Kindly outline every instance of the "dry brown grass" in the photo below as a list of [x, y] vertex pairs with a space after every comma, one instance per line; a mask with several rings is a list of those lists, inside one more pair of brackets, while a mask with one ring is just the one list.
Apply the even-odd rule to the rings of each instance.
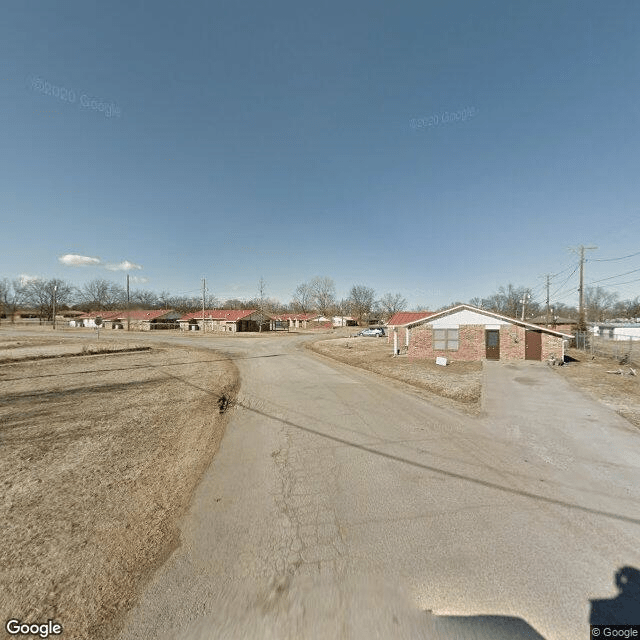
[[178, 543], [177, 521], [188, 505], [195, 486], [212, 459], [222, 437], [225, 417], [220, 414], [218, 402], [221, 396], [234, 397], [237, 390], [237, 373], [231, 362], [209, 351], [175, 348], [142, 352], [54, 359], [0, 365], [0, 496], [0, 617], [3, 623], [11, 617], [32, 621], [55, 620], [63, 625], [65, 639], [103, 639], [115, 637], [122, 614], [133, 605], [142, 583]]
[[401, 381], [445, 399], [456, 407], [472, 413], [479, 411], [482, 385], [481, 377], [482, 364], [478, 362], [454, 362], [445, 367], [436, 364], [430, 360], [410, 360], [405, 356], [392, 357], [392, 347], [385, 338], [373, 338], [359, 337], [316, 341], [308, 346], [315, 351], [350, 365], [355, 366]]
[[[617, 359], [597, 356], [593, 357], [589, 354], [575, 349], [567, 349], [567, 355], [572, 359], [562, 367], [556, 367], [558, 373], [599, 401], [610, 407], [634, 425], [640, 428], [640, 370], [636, 370], [638, 376], [629, 375], [630, 365], [620, 365]], [[607, 371], [618, 371], [623, 370], [623, 375], [607, 373]]]

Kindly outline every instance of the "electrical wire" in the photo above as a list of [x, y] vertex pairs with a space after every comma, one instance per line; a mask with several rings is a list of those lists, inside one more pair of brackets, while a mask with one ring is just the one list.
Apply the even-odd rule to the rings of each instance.
[[603, 259], [596, 259], [586, 260], [589, 261], [599, 262], [614, 261], [621, 260], [640, 255], [640, 252], [636, 252], [625, 256], [615, 258]]
[[579, 268], [580, 267], [580, 263], [578, 263], [575, 267], [574, 269], [556, 291], [552, 294], [551, 293], [550, 299], [555, 298], [558, 294], [558, 293], [562, 291], [566, 284], [569, 280], [576, 272]]
[[[612, 276], [589, 282], [588, 285], [594, 284], [605, 281], [620, 277], [631, 274], [631, 273], [635, 273], [640, 271], [640, 267], [639, 269], [636, 269], [626, 272]], [[615, 286], [615, 283], [612, 284]]]

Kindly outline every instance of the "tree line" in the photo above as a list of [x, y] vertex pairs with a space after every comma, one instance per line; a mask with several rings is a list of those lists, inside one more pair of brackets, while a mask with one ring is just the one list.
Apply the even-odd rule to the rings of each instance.
[[[258, 295], [248, 301], [235, 298], [220, 300], [213, 296], [206, 296], [205, 303], [206, 308], [235, 309], [258, 309], [266, 313], [277, 315], [288, 313], [317, 313], [323, 316], [351, 316], [361, 324], [373, 320], [386, 321], [394, 314], [407, 309], [407, 300], [399, 293], [386, 293], [378, 297], [374, 289], [363, 284], [353, 284], [346, 298], [337, 298], [335, 282], [330, 277], [318, 276], [297, 286], [288, 304], [266, 295], [266, 284], [262, 278], [258, 286]], [[105, 311], [124, 309], [127, 304], [127, 292], [123, 286], [105, 279], [95, 279], [79, 287], [60, 279], [0, 279], [0, 315], [12, 317], [21, 309], [33, 310], [42, 320], [52, 320], [54, 301], [58, 310]], [[488, 297], [475, 297], [467, 302], [471, 305], [519, 319], [522, 315], [522, 301], [525, 300], [525, 319], [547, 315], [546, 302], [536, 299], [529, 288], [507, 284]], [[634, 319], [640, 316], [640, 297], [630, 300], [621, 300], [615, 292], [610, 292], [601, 287], [586, 287], [584, 298], [585, 310], [588, 321], [601, 321], [616, 318]], [[157, 293], [148, 290], [136, 289], [129, 293], [129, 308], [160, 309], [172, 309], [183, 314], [202, 309], [202, 298], [198, 296], [186, 296], [174, 295], [167, 291]], [[551, 316], [577, 319], [577, 308], [565, 304], [553, 303]], [[440, 310], [463, 303], [458, 301], [439, 309], [431, 309], [425, 305], [419, 305], [418, 310]]]
[[[499, 287], [497, 292], [487, 297], [475, 297], [470, 300], [469, 304], [514, 318], [521, 318], [524, 299], [524, 320], [536, 317], [547, 317], [547, 305], [546, 300], [537, 300], [528, 287], [509, 285]], [[584, 306], [586, 319], [590, 322], [599, 322], [616, 319], [635, 319], [640, 317], [640, 298], [622, 300], [616, 292], [609, 291], [600, 286], [596, 287], [586, 286], [584, 292]], [[578, 307], [551, 301], [549, 307], [549, 314], [550, 318], [558, 317], [578, 320]]]
[[[130, 291], [128, 302], [126, 289], [117, 283], [104, 279], [95, 279], [79, 287], [60, 279], [29, 278], [15, 279], [2, 278], [0, 282], [0, 315], [13, 318], [18, 311], [27, 309], [33, 311], [41, 320], [52, 320], [55, 306], [57, 311], [80, 310], [85, 312], [118, 310], [126, 307], [150, 309], [172, 309], [182, 314], [202, 309], [203, 297], [174, 295], [167, 291], [158, 293], [147, 290], [137, 289]], [[220, 300], [214, 296], [205, 296], [205, 306], [209, 308], [230, 309], [259, 309], [269, 314], [278, 315], [289, 313], [316, 313], [328, 317], [335, 315], [354, 316], [360, 323], [379, 316], [388, 316], [406, 308], [407, 302], [401, 295], [388, 293], [377, 299], [374, 289], [363, 285], [353, 285], [347, 298], [337, 300], [335, 283], [331, 278], [318, 276], [308, 282], [298, 285], [290, 302], [286, 303], [265, 295], [265, 281], [261, 279], [257, 296], [248, 300], [234, 298]]]

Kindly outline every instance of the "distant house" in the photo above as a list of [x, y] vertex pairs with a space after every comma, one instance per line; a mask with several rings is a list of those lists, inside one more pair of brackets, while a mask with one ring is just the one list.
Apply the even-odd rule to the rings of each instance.
[[350, 316], [333, 316], [333, 327], [357, 326], [357, 321], [354, 317]]
[[209, 309], [204, 311], [204, 321], [202, 310], [186, 314], [179, 318], [179, 325], [182, 330], [202, 330], [216, 332], [247, 332], [268, 331], [270, 327], [270, 318], [257, 310], [223, 310]]
[[[288, 328], [289, 330], [294, 329], [305, 329], [320, 325], [321, 321], [321, 316], [317, 313], [289, 313], [271, 316], [271, 320], [272, 326], [279, 329]], [[328, 320], [324, 318], [323, 322], [328, 322]]]
[[354, 317], [348, 316], [335, 316], [329, 317], [323, 316], [319, 316], [314, 322], [314, 327], [316, 326], [324, 328], [332, 328], [348, 326], [357, 326], [357, 322]]
[[4, 311], [0, 314], [0, 318], [4, 318], [14, 321], [12, 322], [21, 321], [35, 319], [39, 319], [41, 314], [36, 310], [23, 309], [19, 309], [12, 313], [8, 313]]
[[434, 315], [435, 312], [426, 311], [414, 312], [402, 311], [395, 314], [390, 318], [386, 324], [388, 339], [389, 341], [397, 330], [398, 348], [406, 350], [409, 344], [409, 325]]
[[106, 329], [122, 330], [128, 327], [133, 330], [152, 330], [178, 328], [177, 320], [181, 316], [177, 312], [170, 310], [119, 310], [115, 311], [96, 311], [81, 315], [69, 321], [69, 326], [93, 328], [97, 327], [96, 318], [102, 318], [101, 326]]
[[172, 310], [123, 310], [114, 312], [109, 317], [104, 319], [104, 324], [105, 328], [121, 330], [128, 327], [133, 330], [158, 330], [179, 329], [178, 321], [181, 316], [181, 314]]
[[564, 358], [564, 341], [571, 339], [571, 335], [467, 305], [458, 305], [451, 308], [393, 328], [394, 355], [399, 353], [398, 332], [401, 327], [408, 331], [408, 358], [430, 358], [445, 357], [451, 360], [466, 361], [489, 360], [543, 360], [553, 356], [559, 359]]
[[116, 311], [94, 311], [79, 316], [69, 321], [69, 325], [73, 327], [77, 327], [94, 328], [98, 326], [95, 322], [97, 318], [101, 318], [103, 322], [120, 313]]
[[578, 321], [570, 318], [555, 316], [551, 315], [547, 322], [547, 317], [544, 315], [533, 318], [527, 320], [529, 323], [548, 328], [564, 333], [571, 333], [575, 331]]
[[592, 326], [592, 331], [594, 335], [609, 340], [623, 341], [626, 340], [640, 340], [640, 323], [622, 322], [605, 322], [603, 323], [594, 323]]

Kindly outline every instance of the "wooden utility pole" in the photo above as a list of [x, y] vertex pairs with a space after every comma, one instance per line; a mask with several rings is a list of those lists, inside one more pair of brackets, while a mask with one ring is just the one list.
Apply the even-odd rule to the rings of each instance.
[[548, 326], [550, 323], [550, 293], [549, 295], [550, 287], [550, 278], [551, 278], [550, 274], [546, 274], [546, 322]]
[[130, 331], [130, 278], [128, 273], [126, 278], [127, 296], [127, 331]]
[[530, 294], [528, 293], [524, 293], [523, 296], [522, 300], [519, 301], [522, 303], [522, 309], [521, 320], [524, 321], [525, 313], [525, 307], [527, 302], [530, 298]]
[[54, 285], [53, 292], [53, 328], [55, 331], [56, 327], [56, 301], [57, 285]]
[[580, 269], [579, 300], [579, 316], [578, 320], [577, 331], [584, 332], [587, 330], [584, 307], [584, 264], [585, 260], [584, 256], [586, 250], [594, 250], [598, 248], [595, 246], [586, 247], [581, 244], [579, 248], [580, 256]]
[[206, 329], [205, 328], [205, 301], [206, 281], [204, 277], [203, 276], [202, 283], [202, 309], [203, 333]]

